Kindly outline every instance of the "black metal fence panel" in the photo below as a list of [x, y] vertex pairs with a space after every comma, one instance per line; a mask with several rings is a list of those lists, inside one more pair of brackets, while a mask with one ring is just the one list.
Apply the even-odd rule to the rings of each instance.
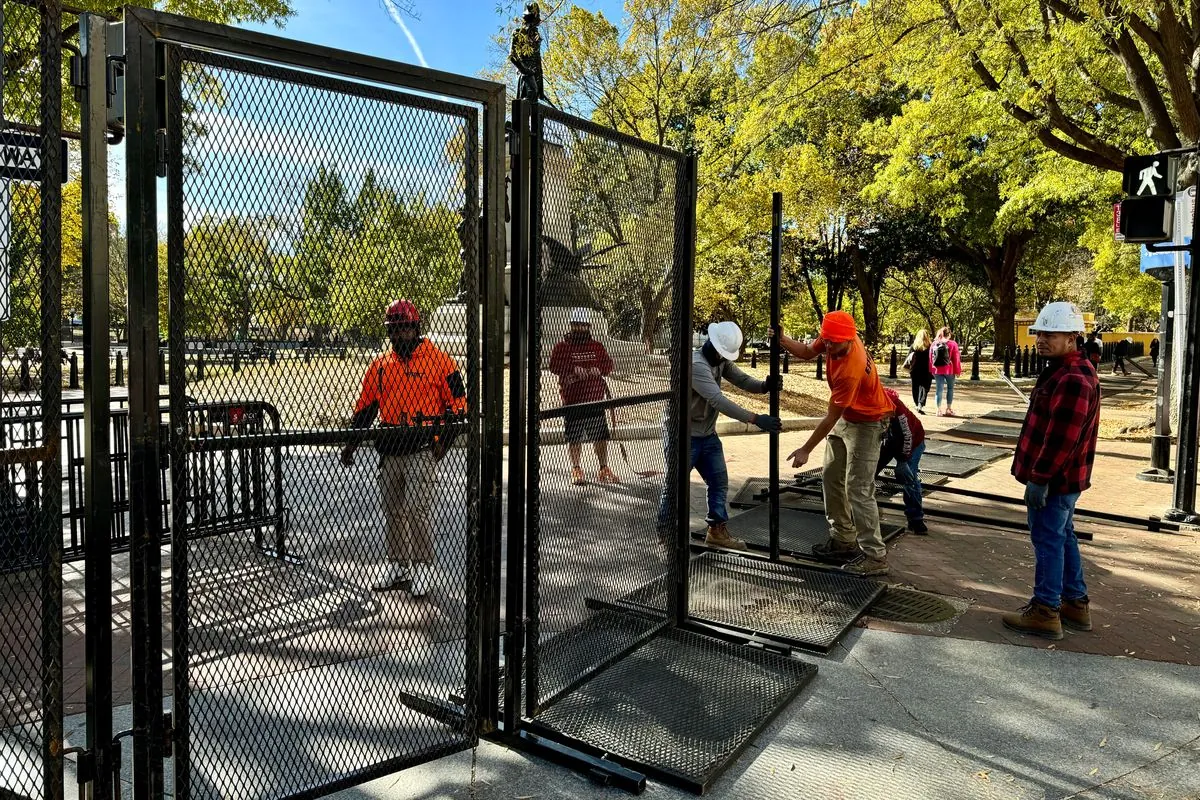
[[3, 136], [5, 147], [20, 151], [28, 169], [5, 168], [0, 177], [0, 357], [0, 402], [31, 402], [30, 438], [23, 442], [0, 441], [0, 600], [0, 636], [7, 644], [0, 665], [0, 794], [53, 799], [63, 797], [62, 751], [63, 721], [62, 543], [59, 531], [61, 376], [58, 341], [62, 313], [60, 240], [63, 172], [61, 43], [63, 19], [58, 2], [3, 2]]
[[[314, 794], [474, 745], [477, 731], [482, 451], [479, 106], [409, 94], [389, 87], [171, 45], [166, 55], [168, 172], [167, 327], [171, 400], [173, 529], [175, 768], [177, 797], [275, 797]], [[268, 454], [283, 451], [278, 473]]]
[[662, 597], [652, 620], [613, 620], [612, 605], [639, 586], [676, 571], [678, 494], [675, 446], [679, 428], [678, 386], [691, 351], [681, 334], [680, 316], [691, 312], [678, 298], [690, 244], [682, 222], [690, 212], [686, 158], [541, 106], [533, 113], [529, 192], [531, 301], [528, 349], [528, 426], [526, 710], [533, 716], [587, 678], [643, 643], [672, 619], [673, 597]]

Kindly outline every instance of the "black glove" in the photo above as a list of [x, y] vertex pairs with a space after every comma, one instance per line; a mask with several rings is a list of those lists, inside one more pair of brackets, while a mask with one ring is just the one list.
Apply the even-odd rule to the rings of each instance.
[[769, 392], [773, 390], [783, 390], [783, 379], [781, 374], [777, 375], [773, 376], [768, 375], [764, 380], [763, 393]]
[[763, 431], [770, 433], [779, 433], [782, 429], [782, 423], [779, 417], [761, 414], [758, 414], [753, 422]]
[[1047, 504], [1048, 486], [1030, 482], [1026, 484], [1024, 497], [1027, 507], [1032, 510], [1039, 510], [1044, 508]]

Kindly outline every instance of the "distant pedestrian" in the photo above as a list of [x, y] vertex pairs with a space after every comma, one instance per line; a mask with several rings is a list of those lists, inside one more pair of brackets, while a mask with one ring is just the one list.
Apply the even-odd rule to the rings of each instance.
[[1114, 376], [1119, 368], [1125, 376], [1130, 375], [1125, 364], [1125, 359], [1129, 354], [1129, 339], [1121, 339], [1114, 344], [1113, 353], [1114, 363], [1112, 373]]
[[914, 405], [918, 414], [924, 414], [924, 407], [933, 382], [933, 376], [929, 352], [932, 342], [926, 330], [920, 329], [915, 336], [908, 356], [905, 362], [905, 367], [909, 372]]
[[590, 310], [586, 308], [576, 308], [571, 311], [568, 333], [553, 347], [548, 369], [559, 378], [561, 402], [567, 407], [564, 416], [564, 435], [572, 468], [572, 484], [584, 485], [586, 481], [581, 462], [583, 443], [591, 443], [598, 462], [597, 482], [604, 484], [617, 484], [621, 481], [608, 465], [608, 443], [611, 433], [602, 408], [588, 407], [581, 409], [568, 408], [573, 405], [596, 403], [605, 399], [606, 393], [605, 377], [613, 371], [614, 363], [604, 345], [591, 336]]
[[1158, 366], [1158, 361], [1160, 349], [1160, 343], [1158, 338], [1154, 338], [1151, 342], [1149, 348], [1149, 353], [1152, 360], [1153, 367], [1157, 370]]
[[[953, 338], [951, 326], [944, 326], [939, 331], [930, 349], [930, 367], [936, 383], [936, 399], [938, 410], [938, 416], [952, 417], [956, 416], [952, 406], [953, 402], [955, 381], [962, 371], [959, 346]], [[943, 395], [946, 399], [943, 411]]]
[[1054, 302], [1045, 306], [1030, 330], [1036, 334], [1038, 355], [1049, 359], [1032, 392], [1014, 456], [1011, 474], [1024, 485], [1028, 524], [1036, 560], [1033, 598], [1020, 611], [1002, 616], [1003, 625], [1011, 630], [1052, 639], [1062, 639], [1062, 625], [1085, 631], [1092, 629], [1082, 561], [1073, 524], [1076, 501], [1090, 485], [1098, 434], [1101, 396], [1098, 378], [1088, 359], [1075, 348], [1075, 335], [1083, 330], [1083, 317], [1074, 303]]
[[894, 405], [895, 411], [883, 436], [876, 475], [891, 462], [895, 462], [894, 472], [896, 481], [901, 485], [908, 528], [914, 534], [925, 535], [929, 532], [924, 520], [921, 482], [919, 478], [920, 461], [925, 449], [925, 431], [919, 419], [904, 405], [895, 391], [885, 387], [884, 392]]
[[1103, 346], [1099, 338], [1099, 334], [1093, 331], [1087, 335], [1087, 339], [1083, 347], [1083, 352], [1098, 373], [1102, 357]]

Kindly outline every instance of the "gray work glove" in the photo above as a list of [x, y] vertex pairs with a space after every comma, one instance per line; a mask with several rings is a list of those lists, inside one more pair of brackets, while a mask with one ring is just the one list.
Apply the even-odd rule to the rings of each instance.
[[779, 433], [782, 429], [782, 423], [779, 417], [768, 415], [758, 414], [753, 423], [763, 431], [770, 433]]
[[1048, 486], [1030, 482], [1026, 484], [1024, 497], [1027, 507], [1032, 510], [1039, 510], [1044, 508], [1047, 504], [1048, 490]]

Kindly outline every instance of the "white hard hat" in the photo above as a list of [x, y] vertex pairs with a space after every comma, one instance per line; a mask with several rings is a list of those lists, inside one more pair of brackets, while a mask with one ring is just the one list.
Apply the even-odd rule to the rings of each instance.
[[570, 314], [569, 323], [574, 324], [578, 323], [585, 324], [591, 324], [589, 309], [584, 307], [573, 308]]
[[727, 360], [734, 361], [739, 357], [743, 337], [741, 329], [735, 322], [727, 321], [709, 324], [708, 337], [713, 346], [720, 355]]
[[1070, 302], [1050, 302], [1042, 309], [1035, 322], [1029, 329], [1031, 333], [1043, 332], [1052, 333], [1082, 333], [1085, 327], [1082, 314], [1077, 305]]

